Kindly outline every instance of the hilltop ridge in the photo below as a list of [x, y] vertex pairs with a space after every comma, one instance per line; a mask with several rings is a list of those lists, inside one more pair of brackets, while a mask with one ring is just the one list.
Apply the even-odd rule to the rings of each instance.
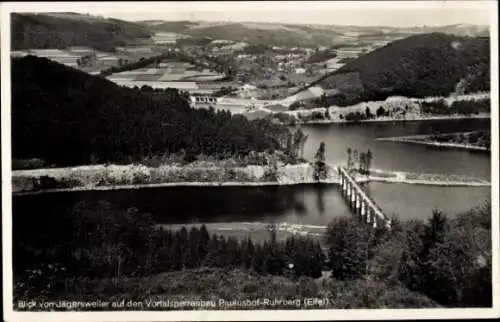
[[152, 33], [148, 28], [139, 24], [123, 20], [73, 13], [45, 13], [41, 14], [21, 13], [13, 13], [11, 17], [12, 33], [12, 50], [18, 50], [36, 48], [55, 48], [60, 49], [72, 46], [87, 46], [106, 51], [111, 51], [117, 46], [147, 43], [152, 43], [151, 37]]
[[396, 41], [365, 55], [361, 56], [337, 70], [322, 77], [296, 92], [298, 93], [314, 86], [318, 86], [324, 89], [339, 89], [341, 93], [328, 98], [328, 103], [338, 105], [349, 105], [371, 100], [383, 100], [390, 96], [401, 96], [421, 98], [428, 96], [447, 96], [452, 93], [467, 93], [489, 90], [490, 68], [489, 45], [489, 37], [478, 37], [474, 38], [453, 36], [441, 33], [432, 33], [412, 36]]

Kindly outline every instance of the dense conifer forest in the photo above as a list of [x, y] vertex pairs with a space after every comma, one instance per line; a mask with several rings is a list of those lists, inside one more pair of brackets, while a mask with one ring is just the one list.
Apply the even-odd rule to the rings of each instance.
[[[13, 252], [15, 299], [45, 298], [52, 299], [73, 294], [77, 297], [113, 293], [132, 292], [132, 285], [136, 285], [133, 297], [140, 299], [152, 294], [169, 294], [169, 285], [177, 284], [181, 288], [174, 294], [182, 294], [183, 299], [196, 298], [202, 294], [215, 296], [229, 287], [242, 287], [245, 278], [273, 281], [259, 292], [274, 296], [285, 293], [286, 287], [270, 287], [274, 282], [283, 281], [296, 287], [295, 291], [288, 295], [306, 294], [317, 296], [328, 294], [337, 297], [336, 308], [371, 307], [432, 307], [438, 305], [453, 307], [491, 307], [491, 207], [489, 203], [451, 219], [437, 210], [432, 213], [427, 222], [420, 221], [400, 222], [395, 220], [391, 231], [362, 224], [357, 219], [346, 217], [335, 218], [328, 227], [323, 238], [297, 237], [277, 238], [275, 227], [271, 225], [269, 239], [262, 243], [248, 238], [238, 239], [210, 234], [204, 226], [174, 230], [167, 230], [155, 224], [151, 216], [135, 208], [121, 209], [106, 201], [81, 202], [69, 207], [60, 207], [41, 216], [28, 204], [13, 200], [15, 205]], [[199, 271], [196, 287], [180, 286], [178, 279], [184, 280]], [[219, 283], [211, 289], [203, 288], [206, 283], [213, 283], [215, 278], [230, 279], [223, 285]], [[363, 288], [375, 293], [369, 299], [363, 295]], [[345, 302], [355, 292], [361, 297], [355, 301]], [[247, 287], [240, 292], [258, 295]], [[152, 283], [159, 276], [163, 276], [161, 284]], [[95, 292], [103, 286], [107, 285], [102, 294]], [[331, 277], [322, 276], [325, 271], [331, 271]], [[344, 294], [344, 303], [337, 293]]]
[[143, 43], [151, 43], [151, 31], [141, 25], [131, 22], [115, 19], [107, 19], [99, 17], [74, 13], [47, 13], [43, 14], [19, 13], [13, 13], [11, 17], [12, 29], [12, 46], [13, 50], [29, 49], [34, 48], [53, 48], [64, 49], [71, 46], [86, 46], [106, 51], [112, 51], [117, 46], [131, 45]]
[[350, 77], [345, 84], [340, 84], [345, 90], [340, 94], [328, 98], [328, 103], [342, 106], [355, 104], [362, 101], [383, 100], [390, 96], [403, 96], [420, 98], [430, 96], [446, 96], [455, 91], [467, 93], [490, 90], [490, 41], [488, 37], [460, 37], [438, 33], [432, 33], [412, 36], [393, 42], [370, 53], [361, 56], [332, 73], [320, 78], [307, 86], [320, 86], [326, 89], [339, 87], [339, 81], [345, 75], [356, 75], [360, 77]]
[[231, 116], [230, 112], [211, 109], [194, 109], [190, 107], [187, 94], [174, 89], [167, 89], [161, 92], [121, 87], [103, 78], [89, 75], [43, 58], [29, 56], [12, 60], [12, 157], [19, 159], [39, 158], [47, 163], [61, 166], [110, 162], [131, 162], [152, 156], [184, 151], [188, 160], [201, 153], [219, 158], [230, 156], [246, 155], [251, 151], [272, 151], [286, 145], [286, 141], [289, 131], [284, 127], [265, 120], [248, 121], [244, 116]]

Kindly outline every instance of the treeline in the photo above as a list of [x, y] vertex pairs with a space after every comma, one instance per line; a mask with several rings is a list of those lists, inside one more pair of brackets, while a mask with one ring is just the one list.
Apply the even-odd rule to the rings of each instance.
[[131, 62], [132, 63], [126, 62], [119, 66], [114, 66], [104, 70], [100, 71], [100, 76], [106, 77], [115, 73], [121, 73], [119, 72], [129, 71], [137, 69], [146, 67], [153, 64], [158, 64], [164, 59], [176, 57], [171, 53], [164, 53], [153, 57], [145, 58], [141, 58], [137, 61]]
[[[100, 75], [105, 77], [115, 73], [133, 70], [150, 66], [156, 66], [164, 60], [169, 59], [167, 60], [173, 59], [193, 64], [198, 68], [214, 69], [221, 73], [226, 73], [228, 76], [232, 71], [230, 67], [223, 58], [218, 57], [214, 58], [211, 58], [207, 56], [194, 57], [184, 52], [165, 52], [152, 57], [146, 58], [141, 58], [137, 61], [129, 63], [127, 62], [119, 66], [114, 66], [100, 72]], [[202, 61], [208, 62], [206, 64]]]
[[65, 210], [38, 218], [27, 212], [19, 212], [22, 220], [30, 218], [30, 222], [24, 225], [16, 219], [14, 261], [16, 281], [16, 295], [36, 296], [42, 294], [64, 294], [64, 281], [73, 277], [86, 278], [114, 278], [146, 276], [171, 271], [203, 267], [216, 267], [230, 269], [239, 268], [254, 271], [261, 274], [320, 277], [325, 261], [325, 256], [318, 241], [308, 238], [291, 237], [279, 242], [276, 237], [277, 232], [274, 226], [271, 240], [261, 243], [255, 243], [249, 238], [239, 241], [234, 238], [209, 234], [205, 227], [187, 229], [183, 226], [178, 232], [158, 228], [148, 214], [139, 213], [136, 209], [120, 210], [105, 202], [89, 205], [82, 202], [69, 211]]
[[252, 151], [260, 152], [285, 147], [289, 132], [287, 128], [264, 120], [249, 121], [243, 116], [233, 116], [227, 111], [216, 111], [212, 109], [194, 109], [190, 107], [187, 93], [172, 89], [166, 89], [161, 93], [121, 87], [100, 77], [92, 76], [46, 59], [29, 56], [12, 60], [12, 157], [16, 159], [40, 158], [48, 164], [63, 166], [95, 163], [140, 161], [147, 157], [185, 151], [186, 160], [194, 160], [198, 154], [211, 155], [219, 159], [229, 156], [245, 155]]
[[182, 38], [176, 39], [176, 45], [181, 46], [207, 46], [215, 39], [208, 37], [184, 37], [186, 38]]
[[325, 49], [327, 50], [321, 50], [314, 53], [307, 59], [307, 63], [312, 64], [326, 61], [327, 60], [337, 57], [337, 54], [335, 50], [329, 49]]
[[[119, 282], [125, 278], [136, 279], [170, 271], [188, 271], [193, 268], [208, 267], [221, 268], [227, 271], [239, 269], [261, 275], [285, 276], [294, 279], [302, 276], [316, 278], [322, 276], [322, 271], [330, 270], [335, 285], [343, 282], [348, 291], [361, 283], [385, 284], [387, 288], [399, 288], [422, 293], [442, 305], [450, 307], [488, 307], [492, 306], [491, 247], [491, 207], [490, 203], [460, 215], [451, 220], [436, 210], [427, 222], [415, 221], [404, 223], [394, 220], [390, 231], [380, 227], [375, 229], [357, 219], [345, 217], [335, 218], [329, 225], [325, 234], [326, 256], [317, 240], [291, 237], [283, 241], [276, 238], [276, 227], [271, 225], [272, 230], [268, 242], [257, 243], [248, 238], [240, 240], [209, 234], [205, 227], [172, 231], [158, 228], [148, 214], [144, 214], [133, 208], [126, 210], [117, 209], [107, 202], [87, 203], [81, 202], [72, 208], [62, 208], [44, 216], [39, 216], [26, 205], [16, 204], [13, 225], [13, 252], [15, 299], [52, 298], [80, 290], [80, 296], [99, 280], [110, 280], [110, 289], [119, 292]], [[139, 297], [147, 294], [134, 294]]]
[[138, 44], [146, 42], [151, 43], [151, 38], [152, 33], [145, 27], [135, 23], [114, 19], [106, 19], [98, 17], [73, 13], [36, 14], [22, 13], [14, 13], [11, 15], [12, 35], [12, 50], [18, 50], [36, 48], [55, 48], [62, 49], [72, 46], [86, 46], [105, 51], [112, 51], [118, 46]]
[[440, 100], [431, 102], [421, 102], [421, 108], [422, 112], [426, 114], [439, 115], [461, 114], [466, 115], [476, 114], [483, 113], [489, 113], [491, 104], [490, 98], [484, 98], [486, 99], [472, 100], [455, 101], [449, 106], [444, 100]]
[[373, 230], [369, 227], [347, 219], [336, 219], [329, 225], [326, 237], [330, 248], [328, 256], [333, 277], [343, 280], [349, 280], [369, 277], [373, 279], [383, 281], [389, 285], [400, 283], [412, 291], [419, 291], [441, 304], [450, 307], [492, 307], [491, 244], [491, 205], [487, 202], [485, 205], [462, 214], [451, 220], [436, 209], [427, 222], [415, 221], [404, 223], [393, 220], [392, 231]]
[[351, 149], [350, 146], [347, 150], [347, 170], [355, 170], [362, 174], [368, 175], [370, 174], [373, 157], [373, 154], [369, 148], [366, 152], [360, 151], [359, 153], [357, 149]]
[[160, 32], [164, 32], [183, 33], [191, 27], [198, 25], [196, 24], [198, 23], [190, 21], [185, 20], [181, 21], [160, 21], [160, 23], [156, 24], [151, 24], [147, 23], [152, 21], [141, 21], [141, 23], [146, 25], [152, 30]]
[[[490, 98], [483, 98], [485, 99], [455, 101], [450, 105], [443, 99], [435, 101], [425, 102], [419, 103], [420, 107], [420, 112], [424, 114], [437, 115], [470, 115], [482, 113], [490, 113]], [[347, 112], [338, 115], [340, 119], [350, 122], [357, 122], [384, 117], [397, 115], [404, 118], [412, 106], [402, 103], [401, 106], [391, 109], [386, 109], [381, 105], [373, 114], [368, 106], [364, 112], [359, 110]], [[313, 111], [315, 112], [304, 114], [299, 113], [299, 118], [304, 121], [327, 120], [331, 118], [328, 111], [324, 113], [319, 111]], [[321, 103], [316, 102], [308, 107], [309, 108], [317, 108], [321, 106], [328, 106], [328, 103]], [[290, 106], [290, 110], [301, 108], [308, 108], [295, 103]], [[331, 102], [332, 97], [326, 98], [322, 97], [321, 100], [326, 100]]]
[[297, 115], [300, 120], [305, 122], [310, 121], [317, 121], [328, 120], [331, 118], [329, 113], [327, 109], [326, 111], [315, 111], [308, 113], [300, 113], [300, 111]]
[[261, 55], [266, 53], [267, 52], [272, 51], [272, 47], [264, 44], [251, 44], [247, 46], [241, 51], [245, 54], [254, 55]]
[[431, 135], [430, 140], [441, 142], [446, 142], [446, 143], [450, 142], [464, 144], [468, 144], [483, 147], [489, 150], [491, 147], [491, 131], [475, 131], [471, 133], [447, 134], [441, 134]]
[[230, 23], [232, 24], [214, 25], [197, 28], [192, 28], [184, 32], [194, 38], [205, 38], [230, 40], [239, 42], [243, 40], [249, 44], [273, 46], [281, 46], [292, 47], [301, 46], [305, 47], [323, 45], [331, 45], [332, 41], [331, 35], [322, 30], [313, 31], [307, 34], [300, 31], [281, 29], [259, 29], [248, 26], [242, 23]]

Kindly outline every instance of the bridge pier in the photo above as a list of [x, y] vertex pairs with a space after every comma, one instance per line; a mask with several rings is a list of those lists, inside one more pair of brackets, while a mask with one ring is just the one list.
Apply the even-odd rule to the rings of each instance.
[[354, 186], [352, 184], [351, 186], [351, 200], [350, 204], [351, 210], [355, 210], [356, 199], [357, 197], [356, 191]]
[[356, 193], [356, 201], [355, 205], [356, 213], [357, 215], [360, 211], [361, 203], [360, 205], [361, 197], [360, 195]]
[[389, 230], [391, 226], [391, 220], [379, 209], [375, 203], [355, 181], [353, 177], [349, 174], [345, 168], [339, 166], [338, 171], [340, 179], [342, 194], [352, 212], [359, 216], [362, 221], [369, 224], [374, 228], [376, 228], [381, 225]]

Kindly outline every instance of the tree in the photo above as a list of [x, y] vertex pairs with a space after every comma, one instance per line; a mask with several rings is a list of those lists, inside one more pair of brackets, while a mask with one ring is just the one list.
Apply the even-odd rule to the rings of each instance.
[[430, 248], [433, 244], [438, 243], [442, 243], [449, 228], [447, 217], [440, 211], [436, 209], [432, 210], [432, 215], [426, 227], [424, 238], [424, 245]]
[[352, 165], [352, 149], [349, 147], [347, 150], [348, 157], [347, 160], [347, 169], [351, 169]]
[[324, 163], [325, 161], [325, 143], [323, 142], [321, 142], [319, 147], [315, 155], [315, 162], [320, 163]]
[[327, 175], [327, 173], [325, 161], [325, 143], [321, 142], [319, 147], [315, 155], [314, 172], [313, 177], [314, 175], [314, 180], [326, 179]]
[[366, 156], [365, 152], [361, 152], [359, 156], [359, 169], [358, 169], [361, 174], [366, 174]]
[[294, 160], [295, 160], [297, 156], [297, 152], [296, 147], [294, 143], [294, 138], [292, 133], [289, 133], [288, 137], [287, 135], [286, 150], [286, 154], [288, 154], [288, 156]]
[[320, 107], [324, 107], [327, 108], [328, 106], [328, 102], [326, 93], [323, 93], [320, 97], [318, 102]]
[[369, 266], [368, 270], [369, 275], [375, 279], [383, 281], [390, 285], [398, 284], [398, 270], [404, 246], [404, 236], [391, 236], [387, 241], [380, 243], [378, 247], [376, 248], [374, 257], [369, 260], [368, 266]]
[[358, 111], [354, 112], [349, 112], [345, 115], [344, 119], [347, 121], [354, 122], [358, 122], [366, 119], [366, 115]]
[[242, 264], [241, 258], [241, 254], [240, 256], [241, 251], [239, 243], [234, 237], [229, 237], [227, 240], [226, 247], [227, 259], [227, 263], [225, 266], [233, 267], [238, 267]]
[[276, 223], [269, 223], [267, 227], [268, 230], [270, 235], [270, 240], [272, 245], [276, 245], [277, 241], [277, 237], [278, 227]]
[[305, 135], [301, 128], [302, 127], [299, 127], [294, 136], [294, 146], [297, 150], [296, 154], [303, 158], [303, 156], [305, 144], [308, 138], [308, 135]]
[[332, 270], [332, 277], [341, 280], [350, 280], [359, 278], [367, 273], [368, 261], [373, 255], [373, 251], [376, 247], [375, 238], [372, 229], [369, 225], [362, 225], [356, 220], [345, 218], [336, 218], [328, 225], [326, 235], [326, 242], [329, 247], [329, 251], [328, 255], [330, 262], [330, 266]]
[[367, 106], [365, 111], [366, 117], [367, 119], [371, 119], [373, 116], [371, 113], [369, 106], [368, 108]]
[[379, 117], [384, 116], [386, 112], [384, 108], [382, 107], [384, 106], [380, 106], [377, 110], [376, 113], [377, 117]]
[[251, 268], [252, 263], [252, 259], [254, 255], [254, 245], [252, 241], [248, 236], [247, 238], [242, 241], [240, 246], [241, 252], [241, 263], [243, 267], [248, 268], [246, 269]]
[[372, 161], [373, 155], [370, 149], [369, 148], [365, 155], [366, 161], [366, 173], [369, 174], [370, 174]]
[[355, 148], [352, 153], [352, 157], [353, 167], [354, 169], [359, 168], [359, 155], [357, 150]]

